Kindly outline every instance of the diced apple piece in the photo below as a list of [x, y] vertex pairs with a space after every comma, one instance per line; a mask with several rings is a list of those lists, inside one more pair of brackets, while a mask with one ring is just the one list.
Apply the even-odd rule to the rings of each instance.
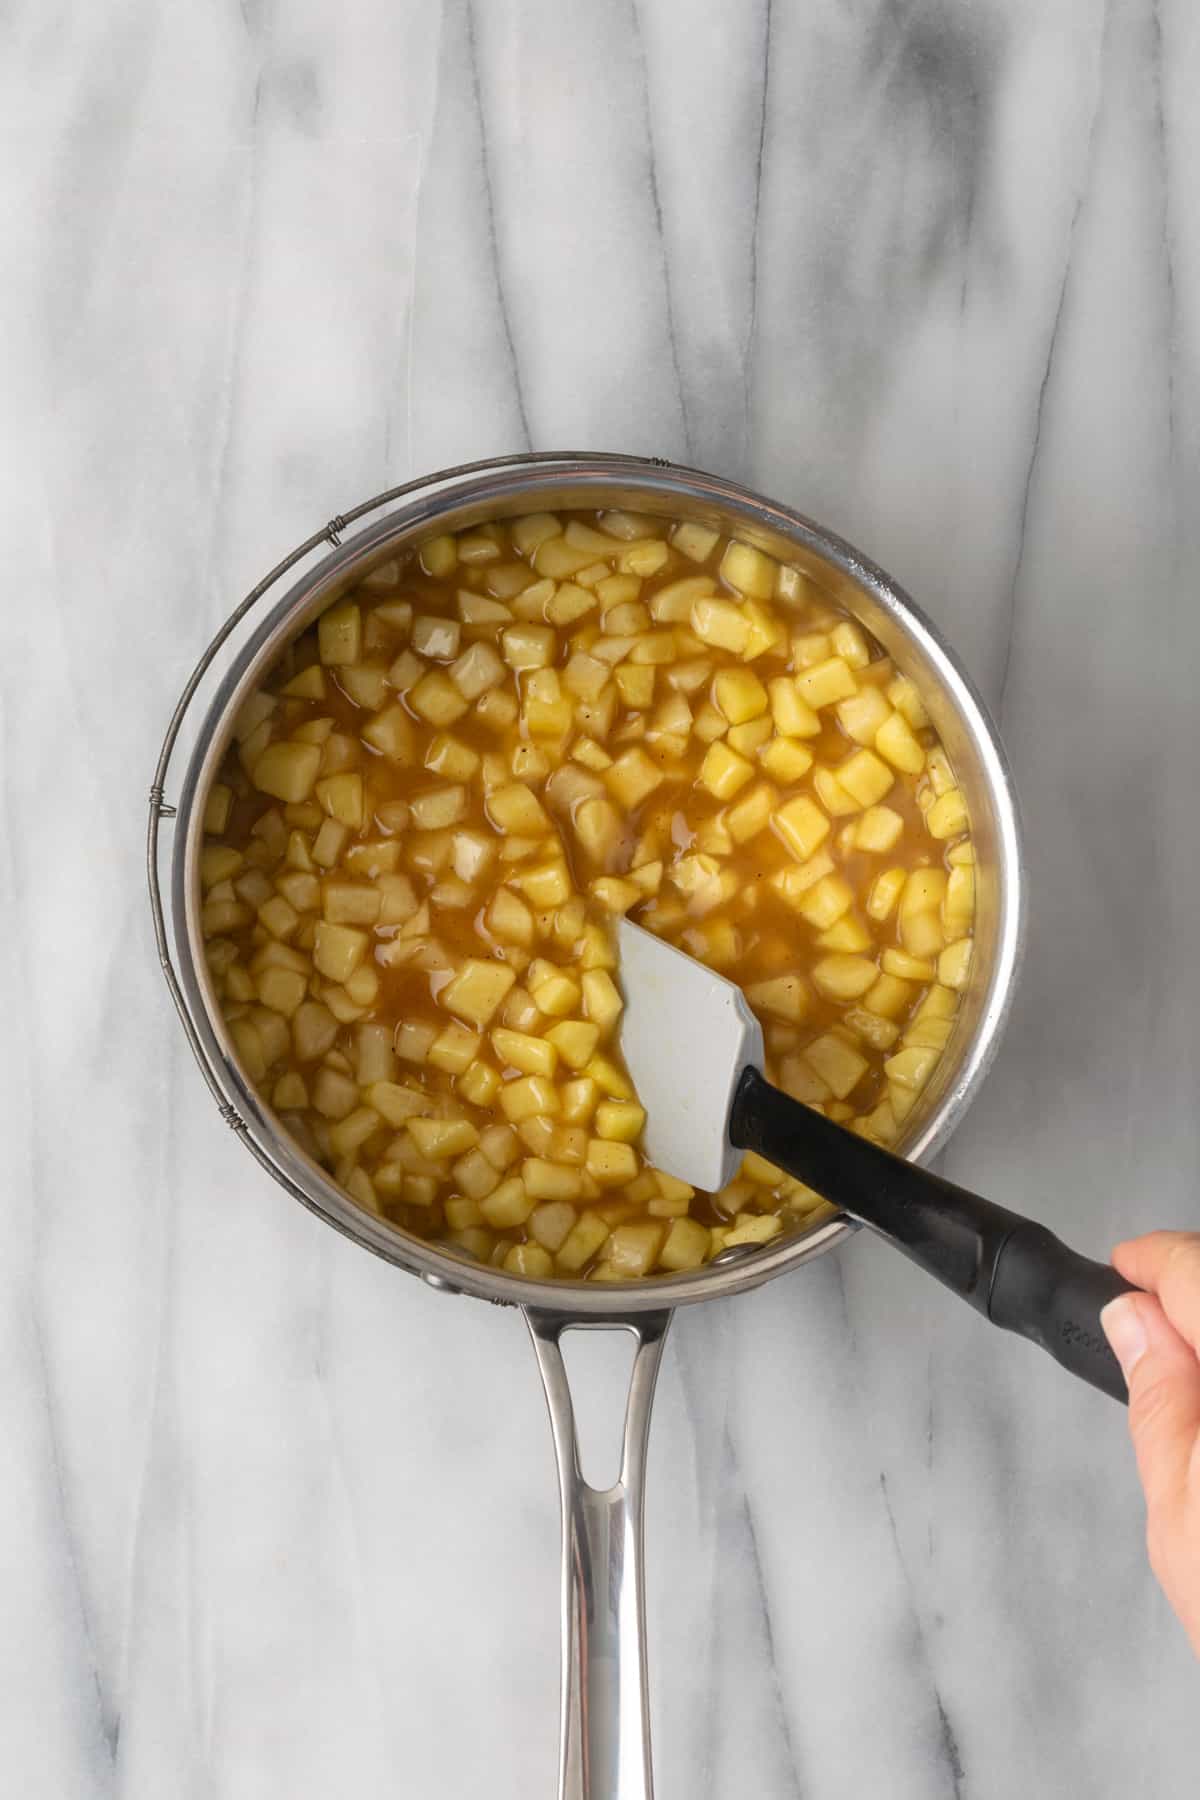
[[214, 835], [219, 835], [224, 832], [227, 826], [232, 804], [232, 791], [228, 785], [218, 782], [210, 788], [205, 808], [204, 819], [204, 832]]
[[691, 629], [705, 643], [740, 655], [745, 650], [750, 634], [750, 625], [741, 606], [734, 602], [713, 597], [699, 597], [693, 603], [691, 613]]
[[862, 955], [834, 954], [820, 959], [811, 970], [813, 984], [828, 998], [842, 1001], [860, 998], [874, 985], [879, 973], [873, 961]]
[[593, 862], [603, 865], [607, 863], [620, 840], [623, 828], [620, 816], [610, 800], [600, 798], [584, 799], [576, 808], [572, 822], [577, 839]]
[[411, 1119], [428, 1111], [430, 1103], [424, 1095], [391, 1080], [379, 1080], [368, 1085], [365, 1090], [365, 1097], [368, 1103], [385, 1122], [396, 1129], [400, 1129]]
[[812, 768], [813, 758], [811, 752], [803, 745], [787, 737], [775, 735], [763, 746], [759, 756], [760, 765], [778, 782], [788, 785], [798, 782]]
[[477, 1147], [468, 1151], [454, 1163], [451, 1173], [455, 1184], [467, 1198], [477, 1204], [498, 1185], [499, 1174], [485, 1154]]
[[798, 861], [807, 861], [821, 845], [830, 830], [829, 819], [811, 798], [801, 795], [788, 802], [775, 813], [771, 823], [774, 832]]
[[937, 910], [942, 904], [947, 886], [947, 873], [941, 869], [930, 867], [920, 867], [909, 872], [900, 902], [900, 917]]
[[552, 1276], [554, 1271], [554, 1262], [549, 1252], [536, 1243], [525, 1242], [512, 1245], [505, 1252], [503, 1266], [506, 1272], [529, 1279], [545, 1280]]
[[308, 874], [296, 869], [286, 871], [276, 881], [277, 889], [297, 913], [312, 912], [320, 906], [321, 896], [320, 882], [315, 874]]
[[485, 912], [485, 923], [494, 936], [507, 943], [529, 946], [534, 938], [534, 917], [525, 902], [508, 887], [501, 886], [494, 894]]
[[820, 932], [816, 940], [819, 947], [825, 950], [856, 955], [872, 949], [873, 939], [866, 927], [852, 912], [848, 912], [830, 927]]
[[646, 1116], [643, 1108], [635, 1102], [623, 1101], [606, 1101], [597, 1106], [594, 1118], [594, 1128], [598, 1137], [605, 1140], [634, 1144], [644, 1128]]
[[283, 740], [266, 746], [253, 764], [252, 781], [256, 788], [290, 804], [305, 800], [311, 792], [320, 766], [322, 752], [317, 746], [291, 740]]
[[740, 1215], [733, 1229], [727, 1231], [724, 1241], [724, 1247], [767, 1243], [783, 1232], [783, 1222], [776, 1214]]
[[314, 662], [295, 676], [280, 689], [280, 697], [321, 701], [325, 698], [326, 690], [325, 677], [320, 664]]
[[594, 1055], [586, 1066], [584, 1074], [612, 1098], [631, 1100], [635, 1098], [633, 1088], [625, 1075], [610, 1058], [602, 1055]]
[[757, 599], [745, 599], [743, 606], [743, 611], [748, 627], [746, 642], [740, 654], [748, 661], [770, 652], [780, 650], [786, 641], [786, 632], [773, 613]]
[[897, 1018], [911, 1003], [914, 991], [911, 983], [892, 975], [882, 974], [866, 995], [863, 1004], [866, 1010], [891, 1019]]
[[362, 741], [393, 763], [398, 763], [405, 769], [416, 760], [416, 741], [412, 732], [412, 722], [397, 699], [362, 726]]
[[287, 967], [266, 967], [256, 978], [255, 987], [258, 999], [263, 1006], [288, 1018], [293, 1017], [305, 999], [307, 991], [307, 980], [305, 975]]
[[912, 1090], [918, 1090], [925, 1085], [938, 1060], [939, 1050], [926, 1047], [906, 1047], [885, 1061], [884, 1070], [890, 1081]]
[[940, 954], [938, 960], [938, 980], [943, 986], [960, 991], [966, 987], [969, 974], [973, 940], [965, 937], [947, 946]]
[[712, 596], [716, 592], [714, 580], [709, 576], [684, 577], [661, 587], [652, 595], [649, 603], [651, 616], [660, 623], [686, 624], [690, 622], [692, 606], [695, 600]]
[[581, 996], [581, 987], [574, 978], [560, 970], [555, 970], [530, 988], [539, 1011], [548, 1016], [566, 1020], [579, 1007]]
[[343, 984], [361, 962], [368, 948], [369, 940], [365, 931], [320, 920], [316, 926], [314, 946], [314, 964], [318, 971], [332, 981]]
[[767, 979], [750, 985], [745, 991], [747, 999], [755, 1010], [767, 1013], [770, 1017], [796, 1024], [803, 1018], [808, 1006], [808, 997], [803, 978], [797, 973]]
[[698, 784], [706, 788], [719, 800], [731, 799], [753, 776], [753, 765], [744, 757], [718, 741], [711, 744], [701, 764], [697, 777]]
[[823, 1036], [808, 1046], [804, 1052], [805, 1059], [837, 1099], [845, 1099], [862, 1078], [869, 1066], [867, 1060], [850, 1044], [842, 1038], [831, 1033]]
[[506, 1118], [515, 1124], [533, 1117], [553, 1118], [560, 1111], [560, 1102], [557, 1090], [550, 1080], [542, 1076], [530, 1075], [506, 1083], [500, 1088], [499, 1101]]
[[633, 1279], [645, 1275], [654, 1265], [663, 1247], [668, 1226], [655, 1221], [619, 1223], [613, 1230], [608, 1240], [607, 1255], [615, 1279]]
[[316, 795], [327, 814], [352, 831], [361, 830], [364, 822], [364, 792], [361, 774], [351, 771], [346, 771], [323, 778], [316, 783]]
[[719, 531], [690, 521], [676, 523], [670, 534], [671, 544], [691, 561], [701, 563], [707, 560], [718, 541]]
[[499, 689], [492, 689], [481, 697], [475, 704], [475, 716], [491, 730], [499, 733], [506, 731], [515, 723], [519, 710], [516, 698], [513, 694]]
[[892, 788], [895, 778], [892, 770], [869, 749], [863, 748], [851, 756], [836, 771], [841, 786], [863, 807], [872, 807]]
[[826, 931], [838, 921], [853, 903], [853, 891], [842, 877], [835, 874], [824, 876], [795, 900], [796, 909], [819, 931]]
[[320, 1068], [312, 1081], [312, 1101], [314, 1108], [328, 1119], [341, 1120], [349, 1116], [359, 1103], [359, 1090], [357, 1084], [344, 1075], [328, 1068]]
[[936, 973], [933, 964], [902, 949], [890, 947], [883, 951], [880, 961], [882, 972], [910, 981], [921, 983], [934, 981]]
[[297, 1058], [302, 1061], [311, 1061], [323, 1056], [332, 1048], [337, 1036], [337, 1021], [325, 1006], [315, 1001], [304, 1001], [292, 1017], [292, 1043]]
[[563, 906], [571, 897], [572, 890], [569, 872], [564, 862], [548, 862], [535, 865], [510, 878], [537, 910], [544, 910]]
[[605, 773], [604, 779], [610, 791], [622, 806], [629, 810], [641, 804], [663, 781], [662, 772], [642, 749], [634, 747], [619, 757]]
[[421, 567], [427, 574], [436, 579], [444, 579], [451, 574], [458, 560], [458, 546], [453, 535], [445, 534], [427, 540], [420, 548], [419, 559]]
[[903, 834], [903, 818], [889, 806], [869, 806], [858, 822], [855, 837], [855, 848], [874, 853], [884, 853], [894, 847]]
[[461, 969], [439, 993], [439, 1001], [450, 1011], [480, 1029], [486, 1026], [516, 981], [515, 971], [503, 964], [468, 958]]
[[493, 647], [484, 641], [478, 641], [467, 648], [452, 665], [449, 672], [450, 679], [466, 701], [476, 700], [487, 691], [494, 688], [505, 679], [505, 666]]
[[615, 1024], [623, 1008], [624, 1002], [610, 975], [605, 970], [588, 970], [581, 977], [582, 994], [586, 1018], [598, 1027], [602, 1036], [607, 1034]]
[[542, 836], [550, 830], [550, 821], [541, 803], [528, 787], [521, 783], [511, 783], [495, 789], [487, 795], [485, 804], [488, 817], [494, 828], [504, 834], [531, 837]]
[[870, 918], [881, 923], [890, 916], [907, 881], [907, 871], [896, 866], [880, 874], [873, 885], [867, 903], [866, 909]]
[[467, 791], [460, 783], [423, 791], [413, 796], [410, 803], [413, 824], [420, 830], [441, 830], [460, 822], [467, 813]]
[[603, 1187], [619, 1185], [633, 1180], [637, 1173], [637, 1156], [631, 1144], [596, 1138], [589, 1140], [586, 1163], [587, 1172]]
[[564, 1201], [550, 1201], [535, 1207], [528, 1220], [528, 1228], [531, 1235], [544, 1250], [553, 1254], [561, 1248], [578, 1217], [575, 1207]]
[[457, 539], [457, 549], [459, 561], [469, 566], [490, 564], [502, 557], [503, 551], [494, 527], [485, 526], [476, 531], [461, 533]]
[[852, 671], [843, 658], [832, 656], [805, 669], [796, 678], [796, 685], [801, 698], [815, 711], [846, 699], [857, 691], [857, 683]]
[[423, 761], [426, 768], [452, 782], [467, 782], [474, 776], [479, 767], [480, 759], [477, 752], [459, 739], [445, 733], [440, 733], [431, 740], [425, 751]]
[[713, 682], [713, 698], [720, 711], [731, 724], [736, 726], [759, 717], [768, 710], [768, 692], [754, 672], [748, 669], [728, 669], [718, 672]]
[[802, 696], [795, 677], [784, 675], [773, 678], [767, 685], [772, 716], [776, 729], [781, 735], [791, 738], [801, 738], [819, 735], [822, 728], [818, 714]]
[[373, 925], [379, 921], [381, 898], [378, 888], [369, 883], [334, 881], [326, 881], [324, 885], [322, 910], [325, 919], [334, 924], [361, 925]]
[[925, 752], [903, 715], [894, 710], [879, 728], [875, 736], [875, 747], [879, 754], [901, 771], [912, 774], [920, 773], [925, 763]]
[[852, 668], [865, 668], [871, 660], [869, 646], [863, 633], [855, 621], [845, 620], [836, 626], [831, 636], [832, 648]]
[[[204, 848], [201, 853], [200, 864], [201, 883], [206, 890], [231, 879], [242, 868], [245, 859], [241, 851], [227, 845], [211, 845]], [[243, 894], [242, 898], [253, 904], [252, 896]]]
[[930, 723], [928, 715], [915, 684], [908, 677], [898, 676], [887, 686], [887, 697], [898, 711], [902, 713], [914, 731], [927, 727]]
[[899, 1035], [899, 1026], [892, 1021], [863, 1007], [853, 1007], [845, 1010], [841, 1017], [842, 1024], [852, 1030], [875, 1049], [885, 1049], [890, 1047]]
[[447, 661], [452, 660], [458, 655], [461, 632], [460, 621], [432, 615], [417, 615], [413, 621], [411, 637], [412, 648], [418, 654], [429, 659]]
[[584, 1212], [567, 1235], [555, 1257], [555, 1267], [560, 1274], [569, 1275], [579, 1273], [607, 1241], [609, 1236], [608, 1225], [593, 1212]]
[[466, 711], [468, 704], [459, 687], [448, 674], [439, 669], [434, 669], [423, 675], [409, 693], [409, 701], [413, 709], [431, 724], [443, 729], [452, 724]]
[[500, 1074], [486, 1063], [477, 1059], [471, 1063], [456, 1083], [456, 1091], [472, 1104], [481, 1107], [490, 1106], [500, 1085]]
[[860, 804], [842, 785], [833, 771], [819, 766], [814, 773], [813, 786], [823, 807], [834, 818], [848, 816], [859, 810]]
[[903, 908], [900, 920], [900, 938], [903, 946], [912, 956], [928, 960], [938, 956], [945, 944], [945, 935], [938, 912], [903, 913]]
[[546, 1041], [554, 1046], [571, 1069], [580, 1070], [586, 1067], [594, 1057], [600, 1034], [597, 1024], [580, 1020], [566, 1019], [549, 1028], [545, 1034]]
[[553, 663], [557, 645], [557, 635], [550, 626], [519, 623], [507, 627], [501, 634], [503, 660], [514, 670], [528, 670], [546, 667]]
[[353, 601], [345, 601], [327, 610], [318, 621], [318, 637], [320, 660], [325, 665], [355, 664], [360, 660], [362, 640], [362, 623], [360, 609]]
[[[583, 1177], [579, 1168], [540, 1157], [528, 1157], [521, 1164], [521, 1177], [527, 1193], [534, 1202], [569, 1202], [580, 1198], [583, 1190]], [[565, 1229], [559, 1243], [567, 1236]], [[572, 1223], [575, 1215], [571, 1208]]]
[[936, 800], [925, 816], [926, 828], [935, 839], [944, 840], [957, 836], [968, 828], [968, 820], [964, 796], [959, 788], [950, 788]]
[[974, 912], [974, 869], [969, 866], [955, 866], [949, 872], [946, 891], [943, 901], [942, 914], [947, 936], [952, 939], [958, 939], [968, 932]]
[[778, 802], [778, 791], [769, 783], [759, 783], [725, 813], [725, 826], [734, 844], [746, 843], [759, 834], [770, 823]]
[[727, 584], [745, 595], [758, 599], [770, 599], [774, 593], [779, 565], [770, 557], [750, 546], [732, 539], [727, 546], [720, 565], [720, 576]]
[[705, 700], [698, 710], [695, 717], [693, 728], [694, 735], [703, 743], [710, 743], [723, 736], [728, 729], [728, 722], [715, 706]]
[[595, 561], [595, 552], [585, 547], [573, 546], [560, 534], [545, 539], [533, 549], [531, 559], [534, 567], [540, 575], [559, 581], [573, 577]]
[[558, 1064], [558, 1049], [549, 1040], [523, 1032], [499, 1026], [491, 1031], [491, 1045], [501, 1063], [530, 1075], [554, 1076]]
[[448, 1119], [415, 1117], [408, 1120], [406, 1127], [421, 1154], [433, 1161], [440, 1161], [455, 1157], [472, 1148], [478, 1141], [478, 1130], [467, 1118]]
[[658, 1266], [672, 1272], [682, 1272], [702, 1266], [707, 1258], [709, 1246], [709, 1230], [704, 1226], [691, 1218], [681, 1217], [673, 1219], [668, 1229], [666, 1238], [658, 1255]]
[[632, 711], [645, 711], [653, 704], [656, 671], [650, 666], [640, 666], [627, 662], [617, 666], [614, 672], [615, 683], [623, 704]]

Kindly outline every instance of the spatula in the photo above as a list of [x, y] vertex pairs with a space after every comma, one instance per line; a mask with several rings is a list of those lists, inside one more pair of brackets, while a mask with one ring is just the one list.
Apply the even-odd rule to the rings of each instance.
[[999, 1327], [1029, 1338], [1071, 1372], [1119, 1401], [1127, 1400], [1125, 1382], [1098, 1320], [1102, 1306], [1131, 1288], [1113, 1269], [1072, 1251], [1044, 1226], [945, 1181], [835, 1123], [771, 1085], [764, 1077], [762, 1030], [737, 986], [625, 918], [617, 927], [625, 1008], [621, 1016], [621, 1049], [647, 1116], [643, 1143], [652, 1164], [699, 1189], [714, 1192], [734, 1177], [744, 1151], [752, 1149], [867, 1225]]

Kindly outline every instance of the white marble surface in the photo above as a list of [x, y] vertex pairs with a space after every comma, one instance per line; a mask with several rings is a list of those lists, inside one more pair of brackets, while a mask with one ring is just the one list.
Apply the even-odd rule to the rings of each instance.
[[[3, 546], [0, 1102], [0, 1745], [5, 1791], [26, 1800], [468, 1800], [551, 1794], [555, 1767], [557, 1523], [550, 1442], [531, 1352], [515, 1316], [434, 1295], [338, 1239], [270, 1186], [219, 1122], [182, 1042], [154, 961], [141, 869], [145, 793], [168, 712], [202, 641], [279, 553], [360, 496], [448, 460], [531, 445], [645, 449], [744, 477], [848, 534], [902, 579], [949, 631], [1003, 721], [1028, 817], [1033, 900], [1027, 975], [999, 1064], [945, 1160], [950, 1175], [1035, 1210], [1094, 1253], [1132, 1229], [1197, 1221], [1200, 962], [1196, 961], [1200, 374], [1200, 14], [1190, 0], [704, 0], [361, 0], [14, 4], [0, 18], [0, 542]], [[1014, 1800], [1053, 1795], [1183, 1800], [1197, 1788], [1200, 1675], [1143, 1564], [1140, 1509], [1120, 1413], [867, 1241], [748, 1298], [680, 1316], [665, 1362], [651, 1459], [649, 1599], [659, 1791], [668, 1800]]]

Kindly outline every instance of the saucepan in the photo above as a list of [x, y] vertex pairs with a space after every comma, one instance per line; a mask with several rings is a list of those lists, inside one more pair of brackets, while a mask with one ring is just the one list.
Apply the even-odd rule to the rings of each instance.
[[[509, 457], [465, 464], [407, 483], [337, 516], [280, 562], [240, 604], [203, 654], [172, 715], [150, 791], [148, 869], [158, 955], [182, 1025], [221, 1115], [265, 1170], [296, 1199], [347, 1236], [448, 1296], [463, 1295], [521, 1309], [531, 1335], [550, 1411], [563, 1507], [560, 1800], [649, 1800], [652, 1790], [642, 1577], [644, 1476], [650, 1411], [663, 1346], [674, 1307], [746, 1291], [843, 1245], [856, 1227], [840, 1216], [766, 1245], [729, 1249], [702, 1270], [619, 1285], [521, 1278], [412, 1236], [358, 1207], [282, 1128], [241, 1067], [208, 974], [200, 925], [199, 865], [205, 803], [243, 702], [289, 642], [346, 587], [428, 537], [535, 510], [619, 508], [702, 522], [800, 568], [859, 620], [918, 686], [967, 798], [978, 861], [974, 972], [945, 1055], [901, 1146], [910, 1160], [928, 1159], [944, 1144], [974, 1097], [998, 1046], [1022, 951], [1025, 876], [1016, 803], [1007, 760], [979, 696], [940, 634], [889, 577], [849, 545], [796, 512], [722, 478], [655, 458], [567, 452]], [[573, 1329], [621, 1330], [635, 1337], [619, 1479], [603, 1491], [584, 1481], [561, 1339]], [[199, 723], [174, 804], [166, 798], [167, 771], [188, 714]], [[160, 833], [168, 819], [173, 828], [168, 905], [160, 868]], [[248, 619], [281, 580], [304, 568], [258, 622]], [[233, 655], [215, 689], [199, 700], [222, 650]]]

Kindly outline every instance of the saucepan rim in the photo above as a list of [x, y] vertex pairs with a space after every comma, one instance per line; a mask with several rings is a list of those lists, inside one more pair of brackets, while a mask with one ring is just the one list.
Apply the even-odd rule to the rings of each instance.
[[[1016, 797], [1006, 754], [976, 688], [935, 626], [885, 572], [846, 542], [798, 512], [721, 477], [655, 459], [600, 453], [562, 453], [497, 459], [440, 472], [353, 509], [356, 518], [415, 490], [424, 490], [344, 542], [345, 518], [338, 517], [285, 560], [249, 595], [205, 654], [176, 710], [152, 788], [148, 862], [159, 955], [189, 1039], [222, 1115], [259, 1161], [295, 1198], [342, 1233], [443, 1291], [465, 1293], [500, 1304], [523, 1305], [597, 1324], [747, 1290], [840, 1244], [856, 1227], [844, 1217], [716, 1261], [696, 1271], [615, 1285], [522, 1278], [412, 1236], [357, 1206], [291, 1137], [243, 1073], [217, 1003], [200, 932], [198, 862], [205, 800], [241, 703], [287, 642], [347, 583], [352, 571], [472, 513], [528, 496], [530, 511], [556, 490], [571, 490], [585, 507], [606, 489], [622, 489], [622, 501], [662, 514], [681, 502], [751, 536], [766, 534], [827, 565], [845, 580], [850, 611], [856, 589], [876, 603], [898, 635], [919, 652], [969, 740], [992, 810], [998, 915], [986, 993], [952, 1076], [905, 1154], [925, 1161], [941, 1148], [966, 1111], [995, 1055], [1009, 1010], [1024, 945], [1026, 869]], [[174, 809], [164, 799], [164, 776], [184, 715], [195, 699], [201, 676], [233, 625], [298, 561], [325, 543], [329, 552], [299, 576], [241, 644], [202, 716]], [[170, 895], [174, 944], [167, 933], [158, 874], [159, 820], [174, 816]]]

